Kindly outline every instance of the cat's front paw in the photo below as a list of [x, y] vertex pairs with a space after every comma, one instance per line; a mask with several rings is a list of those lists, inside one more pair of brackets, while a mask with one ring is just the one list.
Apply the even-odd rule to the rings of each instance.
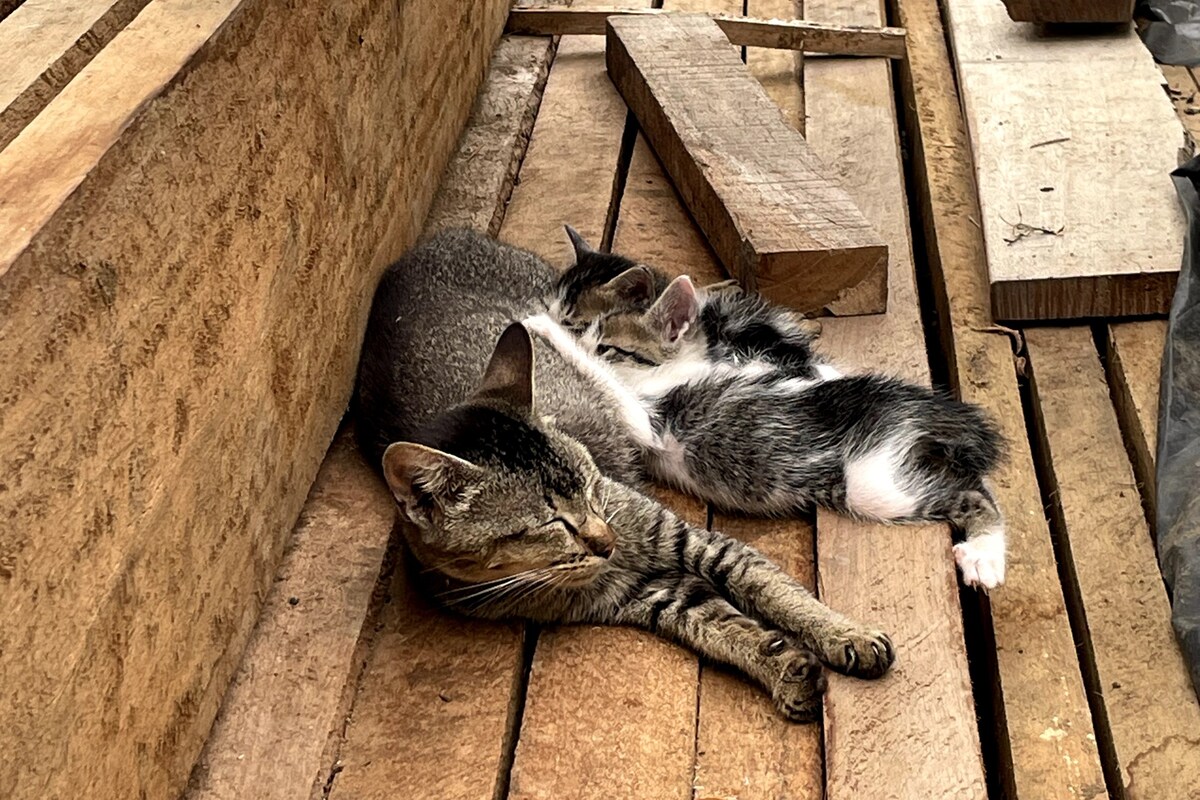
[[822, 659], [826, 665], [839, 672], [854, 677], [870, 679], [879, 678], [889, 670], [895, 659], [895, 651], [890, 639], [885, 633], [864, 628], [846, 631], [832, 638], [822, 646]]
[[955, 545], [953, 549], [956, 562], [962, 574], [962, 579], [965, 585], [989, 590], [1003, 584], [1005, 577], [1005, 548], [1003, 538], [992, 534], [983, 534]]
[[792, 722], [814, 722], [818, 717], [827, 683], [820, 661], [811, 651], [796, 648], [791, 648], [772, 693], [777, 709]]

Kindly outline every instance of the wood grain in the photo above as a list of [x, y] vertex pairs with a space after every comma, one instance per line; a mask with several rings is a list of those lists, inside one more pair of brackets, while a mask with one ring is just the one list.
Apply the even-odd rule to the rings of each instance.
[[738, 52], [709, 18], [696, 14], [676, 14], [657, 17], [610, 17], [607, 56], [609, 74], [626, 100], [692, 214], [731, 276], [772, 300], [811, 313], [822, 309], [843, 291], [886, 266], [887, 250], [844, 192], [824, 177], [826, 170], [742, 64]]
[[[397, 7], [364, 2], [294, 4], [285, 14], [265, 0], [179, 4], [152, 0], [0, 154], [0, 357], [8, 368], [0, 396], [0, 471], [12, 477], [0, 491], [0, 560], [9, 565], [0, 597], [1, 747], [15, 766], [0, 773], [0, 795], [12, 798], [70, 796], [177, 796], [202, 745], [275, 572], [279, 557], [347, 401], [369, 297], [379, 273], [414, 237], [508, 10], [505, 3], [461, 0]], [[456, 57], [448, 60], [437, 36], [450, 23], [458, 31]], [[428, 91], [445, 98], [435, 106], [415, 101]]]
[[329, 739], [344, 723], [347, 695], [358, 673], [360, 634], [367, 619], [393, 523], [394, 506], [389, 493], [358, 453], [351, 432], [345, 431], [335, 440], [318, 474], [263, 607], [260, 617], [192, 777], [187, 800], [302, 798], [325, 783], [327, 770], [322, 757]]
[[[366, 602], [384, 565], [384, 548], [395, 514], [389, 494], [343, 434], [331, 448], [305, 507], [268, 600], [192, 779], [187, 799], [304, 797], [311, 788], [317, 800], [341, 781], [369, 793], [391, 791], [396, 768], [411, 774], [413, 752], [429, 745], [411, 741], [444, 717], [443, 701], [409, 704], [407, 712], [425, 715], [425, 723], [398, 727], [379, 713], [392, 702], [371, 692], [394, 695], [396, 686], [374, 677], [381, 664], [405, 663], [416, 652], [423, 663], [451, 657], [440, 643], [458, 620], [425, 612], [424, 605], [408, 613], [425, 621], [429, 635], [418, 641], [392, 636], [376, 647], [374, 617]], [[552, 52], [550, 41], [507, 36], [498, 43], [457, 151], [444, 171], [425, 228], [426, 232], [459, 225], [486, 231], [502, 215], [515, 168], [525, 148], [521, 132], [531, 126]], [[494, 662], [518, 662], [520, 639], [501, 630], [475, 639], [442, 668], [477, 672]], [[495, 757], [507, 730], [507, 717], [497, 714], [491, 727], [482, 718], [448, 748], [473, 765]], [[389, 758], [366, 759], [358, 750], [361, 741], [390, 743]], [[479, 687], [479, 696], [463, 695], [458, 700], [486, 710], [495, 700]], [[362, 547], [351, 560], [345, 546], [359, 538], [380, 546]], [[365, 668], [372, 673], [365, 692], [359, 691], [358, 678]], [[305, 611], [314, 597], [322, 600], [318, 614]], [[413, 787], [430, 786], [423, 775], [415, 775]], [[358, 708], [351, 724], [346, 723], [352, 702]], [[393, 609], [388, 621], [400, 621], [404, 614]], [[499, 767], [492, 764], [493, 783]]]
[[1134, 0], [1003, 0], [1009, 16], [1015, 21], [1045, 23], [1127, 23], [1132, 20]]
[[[985, 797], [986, 793], [948, 530], [943, 526], [889, 528], [858, 523], [821, 510], [817, 518], [818, 581], [821, 598], [836, 609], [890, 632], [898, 653], [894, 671], [877, 683], [833, 677], [827, 696], [825, 722], [827, 798]], [[922, 384], [930, 382], [916, 289], [894, 99], [886, 62], [820, 62], [810, 59], [804, 64], [809, 142], [826, 163], [839, 165], [839, 178], [872, 225], [887, 239], [891, 256], [889, 311], [884, 316], [826, 320], [821, 348], [850, 368], [882, 370]], [[881, 13], [850, 2], [806, 0], [806, 15], [846, 22], [876, 21]]]
[[75, 3], [63, 3], [59, 0], [27, 0], [9, 15], [0, 14], [0, 150], [9, 143], [19, 132], [146, 4], [149, 0], [91, 0]]
[[1181, 128], [1161, 88], [1162, 76], [1134, 31], [1071, 39], [1041, 39], [1007, 17], [1001, 0], [952, 0], [947, 5], [958, 73], [974, 157], [986, 244], [993, 314], [1000, 320], [1025, 321], [1166, 314], [1178, 272], [1184, 227], [1183, 215], [1169, 178], [1183, 140]]
[[[1009, 337], [991, 327], [986, 263], [969, 147], [936, 0], [893, 0], [892, 8], [899, 21], [910, 29], [909, 56], [901, 87], [910, 115], [916, 177], [942, 342], [954, 390], [962, 399], [982, 405], [996, 420], [1011, 449], [994, 480], [998, 500], [1007, 518], [1009, 549], [1006, 585], [991, 594], [990, 607], [996, 657], [994, 686], [985, 687], [994, 695], [1000, 752], [999, 779], [1006, 798], [1098, 798], [1106, 795], [1096, 744], [1030, 448]], [[1065, 732], [1065, 736], [1041, 737], [1050, 725]]]
[[[896, 28], [861, 26], [845, 26], [790, 19], [744, 17], [738, 12], [708, 14], [734, 45], [810, 52], [844, 56], [882, 57], [904, 59], [904, 31]], [[506, 28], [509, 33], [541, 35], [604, 35], [606, 18], [616, 15], [661, 16], [677, 11], [692, 11], [696, 9], [675, 7], [668, 3], [661, 9], [606, 9], [572, 8], [567, 9], [518, 7], [511, 12]]]
[[[1096, 672], [1095, 701], [1103, 706], [1119, 766], [1123, 795], [1128, 800], [1179, 800], [1200, 796], [1200, 706], [1170, 624], [1170, 607], [1150, 536], [1090, 328], [1027, 330], [1027, 344], [1032, 367], [1036, 417], [1055, 504], [1053, 510], [1082, 604], [1081, 614]], [[1059, 736], [1059, 726], [1049, 726], [1044, 735]]]
[[1146, 502], [1150, 520], [1155, 519], [1157, 513], [1155, 467], [1157, 448], [1160, 376], [1166, 338], [1167, 322], [1148, 320], [1107, 325], [1107, 374], [1116, 410], [1139, 488]]

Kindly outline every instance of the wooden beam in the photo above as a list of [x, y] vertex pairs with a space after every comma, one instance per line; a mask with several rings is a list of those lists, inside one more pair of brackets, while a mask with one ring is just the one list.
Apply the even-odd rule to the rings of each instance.
[[[729, 14], [714, 13], [709, 15], [733, 45], [802, 51], [843, 56], [859, 56], [903, 59], [905, 54], [904, 30], [900, 28], [833, 25], [796, 20], [758, 19]], [[541, 8], [517, 7], [510, 14], [505, 32], [538, 35], [605, 34], [605, 21], [612, 16], [667, 16], [678, 12], [673, 9], [641, 9]]]
[[[889, 632], [898, 656], [892, 672], [879, 681], [865, 682], [832, 675], [825, 705], [826, 793], [828, 800], [957, 796], [981, 800], [986, 794], [950, 536], [945, 525], [890, 527], [855, 522], [824, 510], [817, 513], [818, 582], [822, 599], [836, 609]], [[847, 367], [881, 370], [924, 385], [930, 381], [914, 268], [897, 115], [887, 61], [836, 61], [807, 59], [805, 65], [808, 142], [824, 161], [837, 167], [836, 177], [890, 246], [890, 301], [886, 315], [825, 320], [820, 347]], [[857, 23], [878, 21], [881, 7], [847, 0], [806, 0], [804, 13], [823, 19]]]
[[1134, 0], [1003, 0], [1008, 14], [1013, 21], [1041, 23], [1128, 23], [1132, 21], [1134, 4]]
[[74, 3], [64, 3], [59, 0], [26, 0], [7, 15], [0, 6], [0, 150], [9, 143], [20, 131], [146, 4], [149, 0], [90, 0]]
[[[1200, 796], [1200, 705], [1170, 623], [1170, 606], [1150, 534], [1090, 328], [1028, 329], [1026, 336], [1033, 379], [1034, 410], [1055, 521], [1063, 544], [1066, 570], [1077, 586], [1079, 626], [1084, 633], [1085, 674], [1091, 674], [1094, 703], [1102, 709], [1100, 733], [1115, 760], [1109, 774], [1120, 781], [1118, 797], [1187, 800]], [[1060, 736], [1061, 726], [1051, 725], [1045, 735]]]
[[1143, 320], [1105, 326], [1108, 383], [1112, 389], [1114, 403], [1139, 488], [1145, 501], [1150, 521], [1156, 520], [1157, 508], [1155, 464], [1156, 460], [1160, 381], [1167, 326], [1164, 320]]
[[1179, 268], [1184, 229], [1183, 213], [1169, 177], [1184, 139], [1153, 59], [1133, 30], [1105, 30], [1096, 36], [1042, 35], [1007, 18], [1000, 0], [951, 0], [947, 6], [959, 80], [973, 149], [987, 253], [993, 315], [999, 320], [1026, 321], [1166, 314]]
[[[997, 728], [986, 732], [997, 741], [996, 775], [1005, 797], [1020, 800], [1050, 797], [1104, 797], [1105, 785], [1082, 680], [1028, 438], [1010, 337], [991, 322], [986, 264], [970, 151], [947, 49], [938, 0], [891, 0], [891, 11], [911, 32], [909, 58], [902, 72], [902, 92], [909, 108], [915, 175], [943, 347], [953, 389], [964, 400], [982, 405], [997, 421], [1011, 449], [995, 478], [997, 498], [1007, 518], [1009, 552], [1006, 584], [988, 598], [994, 642], [983, 645], [995, 653], [994, 684], [984, 687], [995, 701], [991, 709]], [[1051, 720], [1065, 735], [1041, 736]]]
[[[508, 693], [493, 697], [483, 683], [457, 693], [452, 702], [480, 713], [466, 725], [455, 725], [441, 696], [445, 691], [406, 693], [404, 712], [392, 717], [396, 681], [409, 685], [413, 676], [395, 670], [445, 660], [441, 675], [458, 671], [476, 675], [506, 663], [520, 669], [521, 635], [504, 626], [484, 630], [460, 650], [450, 654], [443, 643], [456, 637], [457, 620], [419, 603], [415, 608], [397, 608], [407, 596], [405, 586], [376, 586], [378, 576], [396, 565], [385, 562], [384, 548], [392, 528], [395, 507], [387, 490], [359, 456], [347, 432], [330, 447], [242, 662], [193, 775], [186, 800], [288, 797], [340, 797], [347, 786], [357, 797], [390, 790], [418, 794], [440, 779], [460, 796], [476, 779], [491, 787], [500, 771], [498, 744], [507, 732]], [[457, 151], [442, 176], [424, 231], [462, 225], [486, 232], [503, 213], [554, 50], [550, 39], [507, 36], [498, 44]], [[417, 754], [430, 747], [427, 731], [432, 728], [472, 772], [466, 778], [437, 758], [421, 760]], [[424, 637], [376, 635], [379, 630], [416, 623], [430, 633]], [[391, 591], [385, 620], [376, 625], [383, 597], [370, 597], [376, 587]], [[425, 763], [438, 774], [420, 772]]]
[[704, 15], [673, 14], [660, 17], [613, 17], [608, 20], [607, 72], [628, 103], [687, 206], [730, 274], [771, 300], [807, 312], [817, 312], [872, 273], [886, 269], [887, 246], [870, 227], [846, 193], [824, 177], [826, 169], [746, 69], [738, 53], [713, 22]]
[[[11, 478], [0, 495], [0, 518], [6, 519], [0, 599], [0, 668], [7, 692], [0, 708], [0, 745], [13, 766], [0, 772], [0, 796], [18, 799], [74, 795], [83, 787], [96, 796], [178, 797], [236, 667], [291, 530], [350, 395], [361, 332], [377, 276], [415, 238], [509, 8], [498, 0], [446, 0], [402, 7], [347, 0], [332, 18], [326, 4], [302, 1], [284, 15], [262, 0], [186, 3], [152, 0], [0, 154], [0, 357], [7, 366], [0, 401], [0, 472]], [[446, 20], [454, 20], [453, 58], [447, 58]], [[415, 100], [428, 90], [443, 99], [432, 105]]]

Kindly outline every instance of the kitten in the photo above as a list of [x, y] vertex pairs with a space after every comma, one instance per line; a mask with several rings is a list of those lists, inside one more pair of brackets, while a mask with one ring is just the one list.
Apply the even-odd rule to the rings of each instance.
[[636, 625], [688, 646], [704, 657], [735, 667], [764, 688], [784, 715], [795, 720], [811, 719], [819, 710], [824, 681], [820, 664], [859, 677], [877, 677], [889, 669], [895, 654], [887, 636], [848, 620], [825, 606], [760, 553], [735, 539], [690, 525], [639, 492], [642, 431], [630, 423], [604, 361], [583, 370], [512, 320], [539, 311], [555, 280], [552, 268], [531, 254], [472, 233], [451, 230], [419, 245], [386, 272], [375, 296], [365, 338], [354, 405], [361, 446], [392, 489], [407, 548], [424, 568], [420, 580], [439, 602], [459, 612], [488, 618], [521, 617], [544, 622], [579, 622]]
[[[736, 281], [728, 280], [698, 289], [699, 321], [706, 356], [709, 361], [745, 365], [763, 363], [797, 377], [812, 377], [831, 368], [814, 352], [813, 343], [821, 329], [820, 323], [791, 310], [769, 304], [759, 294], [742, 292]], [[595, 251], [571, 226], [565, 226], [574, 251], [574, 263], [555, 282], [554, 295], [549, 305], [549, 316], [569, 330], [580, 332], [601, 316], [648, 309], [667, 287], [671, 280], [659, 270], [619, 255]]]
[[967, 535], [955, 548], [955, 556], [966, 584], [990, 589], [1004, 582], [1004, 520], [986, 481], [1002, 456], [1002, 440], [993, 422], [978, 408], [893, 378], [871, 374], [844, 376], [814, 355], [808, 371], [797, 370], [790, 360], [776, 366], [761, 360], [746, 362], [712, 347], [702, 324], [701, 294], [686, 276], [674, 280], [648, 310], [616, 312], [595, 321], [577, 344], [586, 359], [591, 353], [608, 360], [619, 380], [635, 391], [651, 415], [656, 438], [646, 456], [651, 476], [731, 511], [786, 516], [819, 506], [857, 517], [891, 523], [946, 521]]

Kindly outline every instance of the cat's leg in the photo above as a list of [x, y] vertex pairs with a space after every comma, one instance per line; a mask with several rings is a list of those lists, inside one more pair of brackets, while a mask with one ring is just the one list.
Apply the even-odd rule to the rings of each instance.
[[636, 395], [620, 382], [607, 364], [598, 358], [587, 353], [570, 333], [546, 314], [539, 314], [521, 321], [526, 329], [544, 339], [569, 363], [578, 371], [605, 389], [616, 403], [622, 419], [638, 445], [647, 449], [655, 449], [662, 446], [658, 436], [654, 431], [648, 413]]
[[694, 576], [661, 576], [634, 588], [632, 595], [621, 607], [615, 622], [638, 626], [685, 645], [705, 658], [736, 668], [764, 688], [771, 696], [780, 712], [793, 721], [811, 721], [817, 717], [826, 683], [818, 657], [781, 631], [770, 629], [754, 618], [745, 615], [718, 594], [708, 582]]
[[965, 532], [967, 538], [953, 547], [956, 562], [962, 574], [963, 582], [967, 585], [988, 590], [1004, 583], [1006, 568], [1006, 544], [1004, 520], [989, 487], [979, 490], [958, 491], [946, 500], [946, 518], [956, 527]]

